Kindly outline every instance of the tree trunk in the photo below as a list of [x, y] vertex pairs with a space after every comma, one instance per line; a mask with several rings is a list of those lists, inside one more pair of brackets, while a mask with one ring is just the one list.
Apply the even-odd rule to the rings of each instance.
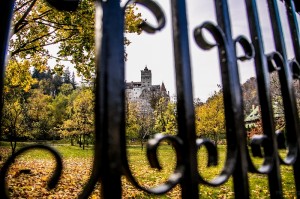
[[144, 146], [144, 142], [142, 137], [141, 142], [141, 150], [143, 151]]
[[14, 155], [16, 148], [16, 143], [17, 145], [16, 139], [11, 139], [10, 143], [11, 147], [12, 152], [11, 150], [12, 155]]
[[82, 147], [84, 151], [85, 148], [85, 134], [83, 134], [83, 142]]
[[82, 145], [82, 138], [80, 134], [79, 136], [79, 145], [80, 149]]
[[75, 137], [71, 136], [71, 146], [74, 146], [74, 138]]
[[217, 132], [214, 131], [213, 133], [214, 135], [214, 140], [216, 147], [218, 143], [218, 137]]

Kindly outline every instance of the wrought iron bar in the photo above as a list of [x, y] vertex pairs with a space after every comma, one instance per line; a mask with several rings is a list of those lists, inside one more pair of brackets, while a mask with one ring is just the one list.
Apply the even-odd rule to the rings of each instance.
[[[246, 0], [248, 18], [249, 20], [249, 26], [251, 37], [255, 50], [256, 54], [255, 59], [255, 65], [257, 81], [260, 105], [261, 109], [261, 113], [263, 128], [263, 132], [267, 137], [269, 141], [269, 147], [266, 148], [265, 155], [265, 160], [263, 168], [264, 172], [268, 173], [269, 190], [272, 198], [282, 198], [282, 192], [281, 179], [279, 165], [278, 151], [273, 113], [270, 88], [270, 80], [268, 67], [267, 63], [267, 59], [265, 55], [263, 43], [258, 15], [258, 12], [256, 4], [256, 0]], [[255, 170], [252, 165], [252, 170]], [[296, 154], [290, 154], [291, 156]], [[254, 171], [258, 173], [258, 171]], [[251, 162], [251, 160], [248, 161]]]
[[[11, 23], [13, 15], [13, 11], [15, 2], [15, 0], [8, 0], [4, 1], [0, 1], [0, 13], [2, 13], [2, 15], [0, 18], [0, 25], [1, 29], [0, 34], [0, 122], [2, 117], [3, 99], [3, 88], [4, 84], [5, 70], [7, 62], [8, 52], [8, 45], [10, 37]], [[0, 138], [2, 135], [2, 131], [0, 128]]]
[[277, 1], [273, 0], [268, 0], [269, 13], [270, 15], [273, 32], [273, 36], [276, 50], [280, 56], [280, 61], [277, 62], [277, 64], [280, 69], [278, 72], [281, 88], [281, 92], [283, 100], [284, 109], [286, 126], [285, 125], [286, 137], [289, 144], [290, 142], [291, 149], [288, 150], [297, 150], [292, 153], [297, 153], [297, 156], [293, 165], [294, 172], [294, 176], [296, 187], [296, 193], [300, 193], [300, 173], [298, 168], [300, 167], [299, 153], [300, 147], [300, 133], [298, 112], [297, 110], [295, 94], [293, 87], [293, 81], [292, 77], [291, 70], [288, 63], [285, 44], [284, 39], [279, 12], [278, 8]]
[[226, 48], [222, 50], [219, 50], [219, 55], [221, 59], [220, 67], [221, 67], [223, 90], [224, 105], [225, 109], [226, 126], [227, 138], [232, 137], [232, 143], [228, 143], [228, 148], [235, 148], [236, 158], [235, 168], [233, 174], [234, 189], [236, 198], [249, 198], [249, 189], [247, 171], [248, 173], [246, 150], [246, 135], [245, 128], [243, 122], [244, 121], [242, 92], [240, 87], [237, 60], [235, 47], [231, 32], [231, 24], [230, 20], [227, 0], [215, 0], [215, 5], [217, 17], [217, 21], [219, 26], [224, 32], [224, 36]]
[[174, 49], [175, 66], [176, 76], [177, 101], [178, 121], [178, 136], [183, 140], [182, 155], [183, 155], [184, 175], [181, 184], [183, 198], [195, 198], [199, 197], [198, 192], [198, 179], [196, 174], [197, 172], [197, 153], [195, 129], [195, 120], [193, 103], [193, 99], [191, 77], [191, 70], [187, 24], [186, 9], [186, 5], [184, 0], [171, 0], [172, 14], [173, 39]]
[[[295, 6], [293, 1], [292, 0], [288, 0], [286, 1], [285, 2], [286, 6], [286, 10], [288, 18], [290, 31], [291, 35], [291, 38], [293, 42], [293, 48], [295, 56], [296, 61], [299, 63], [300, 61], [300, 36], [299, 27], [299, 23], [297, 20]], [[299, 2], [298, 4], [300, 4]]]
[[121, 185], [122, 166], [121, 161], [121, 139], [125, 129], [124, 114], [125, 107], [124, 96], [125, 89], [124, 80], [124, 48], [123, 44], [124, 14], [119, 2], [117, 1], [102, 1], [98, 0], [96, 3], [96, 58], [96, 82], [95, 129], [95, 135], [96, 139], [95, 146], [95, 153], [92, 176], [80, 197], [86, 198], [92, 191], [98, 177], [101, 184], [101, 197], [106, 198], [121, 198], [122, 194]]

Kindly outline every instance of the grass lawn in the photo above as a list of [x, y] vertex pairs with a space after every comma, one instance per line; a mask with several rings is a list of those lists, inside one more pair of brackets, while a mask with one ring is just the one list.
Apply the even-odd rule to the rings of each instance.
[[[12, 198], [75, 198], [80, 192], [85, 183], [89, 178], [93, 157], [93, 149], [90, 147], [85, 150], [80, 149], [78, 146], [60, 145], [53, 145], [62, 155], [64, 163], [64, 167], [63, 174], [58, 186], [54, 190], [48, 191], [45, 186], [48, 178], [54, 166], [51, 155], [44, 151], [35, 150], [21, 156], [17, 160], [11, 167], [7, 179], [9, 186], [9, 190]], [[166, 180], [172, 172], [175, 166], [176, 160], [175, 152], [170, 145], [161, 145], [159, 152], [159, 159], [163, 169], [159, 171], [150, 167], [144, 151], [141, 151], [141, 146], [128, 146], [128, 160], [133, 174], [141, 185], [150, 187], [158, 185]], [[207, 179], [212, 179], [220, 173], [224, 163], [226, 148], [225, 146], [218, 146], [219, 158], [219, 163], [217, 167], [207, 167], [207, 158], [206, 151], [201, 149], [198, 154], [199, 173]], [[155, 196], [149, 195], [138, 190], [134, 187], [124, 178], [123, 180], [123, 198], [181, 198], [179, 185], [163, 196]], [[216, 188], [199, 185], [201, 198], [234, 198], [234, 193], [232, 187], [232, 178], [226, 183]], [[267, 177], [265, 175], [249, 174], [250, 187], [250, 191], [252, 198], [269, 198]], [[294, 198], [294, 184], [292, 167], [281, 166], [284, 194], [284, 198]], [[8, 143], [1, 143], [0, 150], [1, 154], [9, 154], [10, 150]], [[90, 198], [99, 198], [99, 184]], [[23, 169], [30, 169], [30, 174], [24, 174], [19, 171]], [[255, 162], [258, 163], [262, 161], [256, 159]]]

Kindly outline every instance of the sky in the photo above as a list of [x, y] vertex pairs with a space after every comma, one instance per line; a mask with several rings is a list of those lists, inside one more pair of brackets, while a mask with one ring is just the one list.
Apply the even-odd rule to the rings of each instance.
[[[131, 41], [130, 45], [125, 48], [128, 55], [128, 59], [125, 64], [125, 79], [127, 82], [136, 81], [140, 81], [141, 75], [141, 71], [147, 66], [152, 72], [152, 84], [157, 85], [161, 85], [163, 81], [166, 87], [169, 92], [171, 97], [176, 95], [173, 48], [173, 42], [171, 26], [171, 13], [170, 0], [153, 0], [161, 7], [165, 14], [166, 20], [166, 26], [160, 31], [153, 34], [149, 34], [144, 32], [139, 35], [131, 33], [125, 35]], [[196, 44], [193, 36], [193, 32], [195, 28], [207, 21], [217, 24], [216, 20], [214, 4], [214, 0], [187, 0], [186, 3], [189, 40], [190, 56], [192, 75], [193, 94], [195, 98], [200, 98], [203, 102], [215, 92], [221, 84], [218, 53], [217, 48], [206, 51], [199, 48]], [[247, 21], [245, 5], [244, 1], [238, 0], [228, 0], [233, 38], [243, 34], [249, 41], [250, 37]], [[264, 43], [265, 54], [275, 51], [271, 27], [266, 0], [256, 0], [257, 4]], [[287, 49], [287, 54], [289, 59], [294, 57], [289, 29], [285, 11], [285, 7], [282, 2], [278, 1], [282, 25], [285, 37], [285, 42]], [[238, 62], [240, 78], [240, 82], [243, 83], [248, 79], [255, 76], [255, 71], [253, 62], [253, 61]], [[150, 11], [139, 5], [137, 12], [142, 13], [142, 18], [147, 19], [147, 22], [156, 25], [156, 20]], [[55, 54], [58, 47], [51, 47], [51, 52]], [[71, 64], [67, 62], [65, 64], [72, 70], [73, 68]], [[55, 65], [55, 60], [50, 60], [49, 65]], [[298, 21], [300, 27], [300, 18], [298, 14]], [[80, 82], [80, 77], [76, 79]]]
[[[171, 27], [170, 0], [159, 0], [155, 1], [162, 7], [166, 17], [166, 25], [164, 29], [154, 34], [142, 33], [141, 35], [131, 34], [125, 35], [132, 43], [125, 49], [128, 54], [128, 59], [125, 65], [126, 77], [126, 81], [140, 81], [140, 71], [147, 66], [152, 72], [152, 84], [159, 84], [164, 83], [171, 96], [176, 95], [175, 81], [173, 47]], [[192, 76], [193, 92], [194, 98], [200, 98], [203, 102], [218, 89], [217, 85], [220, 84], [220, 72], [217, 52], [217, 48], [207, 51], [205, 51], [196, 46], [193, 35], [194, 29], [206, 21], [210, 21], [216, 24], [215, 10], [213, 1], [187, 0], [187, 14], [191, 65], [192, 69]], [[228, 0], [230, 11], [233, 39], [240, 35], [244, 35], [250, 40], [244, 1], [236, 0]], [[268, 14], [266, 1], [257, 1], [261, 26], [263, 34], [265, 53], [269, 53], [275, 50], [274, 46], [270, 22]], [[285, 40], [288, 51], [288, 58], [293, 58], [292, 44], [290, 38], [290, 34], [288, 30], [287, 22], [283, 3], [279, 2], [282, 24], [286, 40]], [[245, 62], [238, 62], [241, 84], [251, 77], [255, 76], [253, 61], [247, 61]], [[148, 10], [141, 6], [138, 6], [138, 10], [147, 21], [152, 24], [156, 24], [154, 17]], [[299, 16], [297, 21], [300, 23]]]

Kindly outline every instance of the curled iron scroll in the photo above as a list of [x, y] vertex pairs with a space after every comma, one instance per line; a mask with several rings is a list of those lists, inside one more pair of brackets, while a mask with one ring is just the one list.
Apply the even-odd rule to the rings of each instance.
[[8, 172], [9, 168], [14, 162], [17, 157], [31, 150], [38, 149], [46, 150], [47, 151], [51, 153], [54, 157], [56, 162], [55, 169], [47, 185], [48, 189], [54, 189], [57, 184], [62, 173], [63, 166], [62, 159], [58, 152], [53, 148], [49, 146], [45, 145], [41, 145], [37, 144], [38, 145], [32, 145], [24, 147], [8, 158], [1, 169], [0, 176], [0, 194], [3, 199], [9, 198], [9, 195], [6, 187], [6, 183], [5, 178]]
[[162, 184], [161, 184], [156, 187], [150, 188], [146, 188], [139, 184], [135, 178], [132, 174], [127, 160], [123, 162], [123, 167], [124, 173], [129, 181], [136, 187], [148, 193], [157, 194], [163, 194], [167, 192], [177, 185], [180, 181], [183, 175], [184, 171], [184, 167], [181, 158], [183, 156], [182, 151], [182, 147], [183, 143], [181, 139], [179, 137], [175, 136], [156, 134], [153, 138], [148, 141], [147, 146], [147, 156], [151, 167], [153, 168], [162, 169], [162, 168], [159, 163], [158, 159], [157, 150], [161, 142], [166, 141], [170, 143], [174, 148], [176, 153], [177, 161], [176, 167], [174, 171], [170, 176], [167, 181]]
[[[208, 162], [207, 166], [209, 167], [214, 165], [215, 167], [218, 163], [218, 152], [216, 147], [214, 143], [211, 141], [207, 139], [197, 139], [196, 142], [198, 149], [198, 151], [201, 147], [205, 147], [207, 149], [208, 155]], [[221, 174], [212, 180], [210, 182], [206, 180], [199, 174], [198, 175], [198, 176], [200, 183], [209, 185], [214, 186], [218, 186], [226, 181], [230, 175], [231, 174], [229, 174], [223, 170]]]
[[[196, 42], [199, 47], [205, 50], [209, 50], [212, 48], [217, 46], [219, 48], [220, 60], [223, 63], [223, 59], [227, 60], [228, 52], [228, 45], [225, 38], [225, 34], [223, 32], [220, 27], [217, 26], [210, 22], [206, 22], [194, 29], [194, 38]], [[199, 182], [211, 186], [218, 186], [224, 183], [229, 179], [233, 172], [236, 164], [237, 156], [237, 147], [228, 147], [227, 152], [225, 163], [220, 174], [211, 181], [206, 181], [199, 173]], [[217, 156], [216, 149], [214, 145], [208, 140], [204, 140], [200, 141], [198, 140], [197, 144], [199, 148], [205, 146], [209, 152], [209, 158], [213, 157], [211, 164], [216, 164]], [[208, 31], [213, 37], [216, 43], [212, 43], [207, 40], [204, 34], [204, 30]]]
[[283, 57], [282, 57], [280, 53], [276, 52], [272, 52], [272, 53], [266, 55], [268, 64], [268, 68], [270, 73], [275, 71], [279, 71], [284, 65]]
[[[194, 30], [194, 37], [196, 42], [199, 47], [205, 50], [209, 50], [214, 47], [217, 46], [224, 46], [225, 44], [225, 36], [222, 30], [217, 26], [210, 22], [206, 22], [201, 25]], [[205, 38], [204, 34], [204, 30], [207, 30], [214, 38], [216, 43], [211, 43]]]
[[[133, 175], [130, 169], [128, 162], [126, 151], [126, 147], [123, 148], [124, 153], [122, 157], [123, 163], [123, 172], [129, 181], [136, 187], [148, 193], [157, 194], [162, 194], [167, 192], [179, 183], [183, 175], [184, 169], [181, 158], [183, 154], [181, 153], [182, 140], [176, 136], [172, 136], [159, 134], [156, 134], [154, 138], [149, 140], [147, 144], [147, 157], [152, 168], [163, 169], [159, 163], [158, 159], [157, 150], [159, 146], [162, 141], [166, 141], [170, 143], [174, 148], [176, 153], [177, 159], [177, 163], [176, 167], [174, 171], [170, 176], [168, 180], [162, 184], [152, 188], [146, 188], [139, 184]], [[149, 0], [128, 0], [124, 7], [125, 10], [130, 4], [139, 4], [147, 8], [155, 17], [157, 21], [157, 25], [156, 27], [150, 24], [145, 21], [139, 27], [148, 33], [153, 33], [164, 28], [166, 22], [164, 13], [158, 4], [153, 1]]]
[[238, 44], [239, 44], [242, 48], [244, 52], [244, 55], [242, 56], [237, 57], [240, 61], [244, 61], [252, 59], [255, 55], [255, 53], [253, 45], [248, 41], [246, 37], [242, 36], [238, 36], [234, 41], [236, 45], [236, 49]]
[[[251, 150], [253, 157], [257, 157], [264, 158], [264, 160], [261, 166], [257, 169], [256, 168], [249, 157], [248, 158], [249, 171], [256, 173], [265, 174], [269, 173], [272, 169], [273, 165], [273, 152], [272, 148], [271, 141], [266, 135], [254, 135], [251, 140], [250, 143]], [[261, 148], [263, 148], [264, 153], [262, 153]]]
[[[163, 28], [165, 24], [165, 17], [163, 12], [159, 6], [155, 2], [151, 1], [141, 0], [130, 0], [126, 2], [123, 8], [123, 13], [127, 9], [129, 5], [135, 4], [139, 4], [149, 9], [153, 13], [156, 18], [158, 23], [157, 28], [151, 25], [144, 21], [141, 25], [142, 29], [149, 33], [153, 33]], [[152, 189], [147, 189], [139, 185], [138, 183], [132, 175], [129, 168], [128, 161], [127, 163], [126, 146], [122, 146], [122, 152], [123, 172], [128, 178], [136, 187], [149, 193], [156, 193], [158, 194], [162, 192], [164, 193], [177, 184], [178, 182], [176, 179], [181, 175], [175, 172], [170, 178], [167, 182], [162, 185]], [[99, 171], [104, 163], [98, 160], [99, 161], [94, 161], [93, 166], [92, 172], [88, 181], [83, 190], [79, 196], [79, 198], [88, 198], [92, 192], [101, 175]], [[101, 147], [98, 140], [96, 140], [95, 151], [95, 157], [99, 157], [100, 152], [99, 151]], [[127, 143], [123, 139], [122, 142]], [[153, 161], [150, 161], [153, 166]], [[177, 142], [174, 139], [173, 142]], [[169, 185], [174, 183], [175, 185]], [[171, 138], [165, 138], [168, 139], [173, 139]], [[100, 6], [102, 5], [97, 5]]]
[[148, 33], [154, 33], [159, 30], [160, 30], [164, 27], [166, 22], [165, 17], [165, 15], [163, 11], [159, 5], [153, 1], [147, 0], [130, 0], [125, 4], [124, 9], [126, 9], [128, 5], [134, 4], [138, 4], [142, 5], [151, 11], [154, 15], [156, 19], [158, 24], [157, 27], [155, 27], [145, 21], [144, 21], [140, 24], [140, 28]]
[[[220, 61], [226, 60], [228, 55], [228, 54], [232, 53], [228, 49], [226, 40], [223, 31], [217, 26], [209, 22], [205, 22], [200, 26], [195, 29], [194, 34], [195, 39], [198, 46], [205, 50], [208, 50], [216, 46], [219, 48]], [[260, 151], [260, 146], [262, 146], [265, 151], [263, 165], [262, 163], [257, 170], [248, 154], [248, 159], [249, 171], [260, 173], [267, 173], [271, 170], [272, 166], [272, 151], [269, 139], [266, 136], [262, 137], [257, 137], [253, 140], [252, 145], [254, 155], [258, 155]], [[204, 182], [211, 186], [217, 186], [225, 182], [229, 178], [232, 173], [234, 169], [235, 165], [237, 150], [236, 148], [232, 149], [228, 149], [232, 151], [227, 151], [227, 157], [224, 168], [221, 172], [220, 176], [217, 177], [210, 182]], [[234, 41], [236, 46], [235, 47], [239, 44], [244, 51], [245, 55], [236, 58], [242, 61], [248, 60], [253, 58], [255, 54], [254, 48], [250, 42], [243, 36], [238, 36]], [[203, 33], [204, 29], [210, 33], [213, 37], [216, 43], [210, 43], [205, 37]], [[203, 181], [203, 179], [200, 180]]]
[[293, 60], [289, 62], [289, 66], [291, 67], [292, 74], [294, 79], [296, 80], [296, 79], [300, 80], [300, 64], [295, 60]]
[[[293, 136], [290, 137], [296, 137], [293, 134], [296, 132], [286, 132], [286, 141], [284, 140], [284, 136], [282, 136], [283, 132], [277, 132], [277, 142], [283, 143], [281, 142], [286, 142], [287, 154], [285, 158], [281, 158], [279, 154], [277, 154], [279, 157], [280, 163], [286, 165], [292, 165], [296, 160], [298, 153], [297, 144], [297, 140], [295, 139], [289, 139], [289, 134], [293, 135]], [[285, 67], [285, 63], [283, 58], [281, 54], [278, 52], [274, 52], [267, 55], [266, 54], [267, 57], [269, 72], [279, 71], [282, 69], [281, 68]], [[290, 66], [295, 65], [293, 66], [297, 66], [297, 62], [295, 62], [290, 65]], [[282, 143], [281, 146], [283, 146]]]

